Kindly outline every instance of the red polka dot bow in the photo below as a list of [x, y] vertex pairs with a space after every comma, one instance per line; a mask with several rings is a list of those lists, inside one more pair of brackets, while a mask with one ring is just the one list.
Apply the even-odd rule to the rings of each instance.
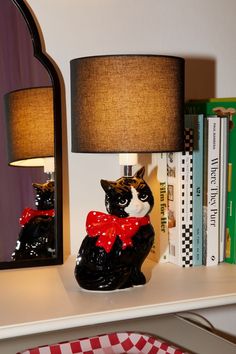
[[25, 208], [20, 219], [19, 220], [21, 226], [23, 226], [29, 222], [32, 218], [39, 216], [48, 216], [53, 217], [55, 216], [55, 212], [54, 209], [46, 210], [37, 210], [29, 208]]
[[100, 212], [96, 211], [90, 211], [87, 217], [86, 224], [86, 229], [89, 236], [92, 237], [99, 236], [96, 245], [104, 248], [107, 253], [110, 252], [117, 236], [119, 237], [122, 242], [122, 249], [124, 249], [128, 246], [132, 246], [132, 238], [141, 226], [149, 224], [150, 220], [149, 216], [141, 217], [132, 217], [120, 218], [115, 216]]

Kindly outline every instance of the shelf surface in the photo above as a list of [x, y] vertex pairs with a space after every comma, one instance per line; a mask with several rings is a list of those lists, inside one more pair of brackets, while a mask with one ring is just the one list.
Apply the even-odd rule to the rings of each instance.
[[205, 267], [183, 268], [170, 264], [157, 264], [153, 262], [147, 261], [143, 269], [148, 281], [146, 285], [126, 290], [102, 293], [85, 291], [80, 289], [74, 277], [75, 258], [70, 256], [64, 265], [12, 270], [0, 270], [0, 282], [1, 286], [0, 299], [0, 339], [64, 329], [128, 319], [164, 314], [217, 306], [236, 303], [236, 266], [224, 263], [214, 267]]

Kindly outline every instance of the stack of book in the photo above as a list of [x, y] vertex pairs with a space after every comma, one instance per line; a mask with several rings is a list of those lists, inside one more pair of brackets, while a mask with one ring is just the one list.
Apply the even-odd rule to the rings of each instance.
[[[165, 250], [165, 257], [166, 261], [185, 267], [203, 265], [212, 266], [224, 261], [236, 264], [236, 142], [236, 98], [213, 99], [189, 101], [186, 105], [185, 124], [185, 152], [166, 153], [166, 173], [168, 222], [168, 256]], [[160, 237], [160, 248], [162, 242]]]

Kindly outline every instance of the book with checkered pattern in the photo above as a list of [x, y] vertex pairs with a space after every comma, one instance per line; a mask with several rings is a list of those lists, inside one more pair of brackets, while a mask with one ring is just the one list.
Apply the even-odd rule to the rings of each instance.
[[185, 126], [189, 128], [193, 129], [193, 139], [194, 143], [193, 152], [193, 209], [193, 266], [198, 266], [202, 265], [202, 253], [203, 231], [203, 225], [202, 221], [203, 217], [203, 155], [204, 119], [204, 114], [185, 114]]
[[185, 128], [185, 151], [181, 152], [168, 153], [167, 156], [168, 202], [168, 218], [169, 240], [169, 262], [185, 267], [191, 267], [193, 264], [193, 240], [192, 236], [193, 220], [193, 195], [192, 191], [193, 167], [193, 130], [189, 128]]

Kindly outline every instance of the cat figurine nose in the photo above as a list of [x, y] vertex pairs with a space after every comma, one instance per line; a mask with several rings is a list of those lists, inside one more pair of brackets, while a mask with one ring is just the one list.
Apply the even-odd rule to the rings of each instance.
[[143, 204], [141, 203], [135, 202], [137, 203], [133, 203], [131, 207], [129, 209], [129, 214], [133, 215], [134, 216], [139, 216], [139, 214], [143, 211], [144, 207], [143, 209]]

